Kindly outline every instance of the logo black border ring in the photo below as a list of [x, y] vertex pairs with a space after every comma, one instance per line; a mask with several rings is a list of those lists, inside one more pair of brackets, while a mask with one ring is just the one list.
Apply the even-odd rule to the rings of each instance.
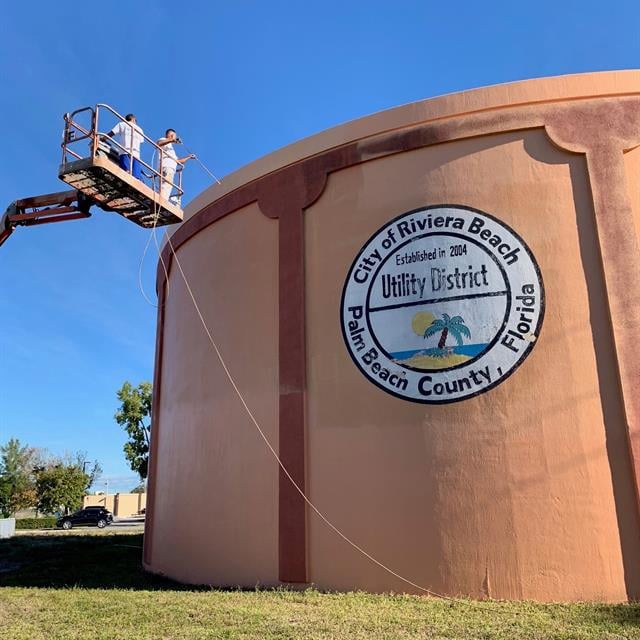
[[[423, 206], [402, 213], [392, 219], [369, 236], [355, 257], [348, 271], [342, 291], [339, 310], [339, 322], [344, 342], [351, 359], [367, 381], [379, 388], [386, 393], [399, 399], [418, 404], [450, 404], [474, 398], [487, 392], [508, 379], [524, 362], [537, 342], [544, 319], [546, 308], [546, 301], [544, 283], [539, 266], [529, 246], [513, 228], [494, 216], [476, 208], [465, 205], [445, 203]], [[351, 349], [344, 323], [344, 306], [346, 292], [352, 276], [353, 271], [362, 255], [373, 240], [386, 229], [404, 217], [418, 212], [429, 211], [435, 209], [457, 209], [482, 215], [508, 230], [519, 242], [531, 261], [536, 274], [540, 290], [540, 302], [538, 322], [533, 333], [536, 337], [536, 341], [530, 343], [524, 350], [521, 356], [507, 372], [485, 387], [462, 397], [434, 400], [423, 398], [417, 398], [407, 395], [400, 394], [381, 384], [363, 368]]]

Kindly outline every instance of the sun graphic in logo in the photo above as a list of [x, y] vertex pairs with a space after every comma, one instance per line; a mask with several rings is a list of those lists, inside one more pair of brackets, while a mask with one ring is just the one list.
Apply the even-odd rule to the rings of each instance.
[[412, 329], [418, 336], [423, 337], [425, 332], [430, 325], [435, 321], [436, 317], [434, 314], [428, 311], [420, 311], [413, 316], [412, 323]]

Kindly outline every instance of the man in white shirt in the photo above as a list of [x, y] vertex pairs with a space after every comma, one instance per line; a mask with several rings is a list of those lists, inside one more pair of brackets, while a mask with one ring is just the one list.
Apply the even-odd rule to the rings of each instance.
[[165, 137], [158, 139], [157, 144], [161, 149], [161, 154], [157, 161], [157, 169], [161, 176], [160, 194], [163, 199], [169, 200], [173, 187], [173, 181], [178, 164], [183, 165], [189, 160], [195, 159], [195, 154], [190, 154], [179, 159], [172, 144], [177, 143], [181, 143], [174, 129], [166, 129]]
[[139, 160], [140, 156], [140, 146], [144, 142], [143, 131], [139, 125], [137, 125], [135, 114], [128, 114], [125, 118], [126, 122], [121, 121], [110, 131], [108, 135], [113, 138], [119, 145], [116, 149], [119, 154], [119, 162], [121, 167], [138, 179], [142, 180], [142, 166]]

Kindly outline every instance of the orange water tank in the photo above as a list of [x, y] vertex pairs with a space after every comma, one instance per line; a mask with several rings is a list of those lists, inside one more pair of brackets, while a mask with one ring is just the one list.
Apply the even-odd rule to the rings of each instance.
[[396, 108], [340, 126], [279, 150], [240, 170], [194, 199], [164, 253], [169, 276], [158, 270], [159, 305], [151, 461], [144, 567], [187, 583], [246, 586], [309, 583], [323, 589], [421, 592], [377, 565], [334, 532], [307, 504], [278, 465], [231, 385], [202, 324], [200, 312], [251, 412], [293, 479], [331, 523], [374, 558], [413, 583], [444, 594], [517, 599], [622, 601], [640, 596], [638, 478], [640, 456], [640, 71], [627, 71], [541, 79], [459, 93]]

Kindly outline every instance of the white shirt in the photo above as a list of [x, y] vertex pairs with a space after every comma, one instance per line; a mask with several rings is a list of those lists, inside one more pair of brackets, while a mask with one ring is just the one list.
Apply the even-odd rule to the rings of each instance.
[[[143, 131], [138, 125], [128, 122], [119, 122], [111, 131], [114, 135], [115, 141], [125, 149], [127, 154], [131, 150], [132, 155], [137, 158], [140, 158], [140, 145], [144, 142]], [[117, 151], [121, 155], [125, 153], [120, 147], [116, 147]]]
[[[160, 156], [162, 159], [162, 169], [175, 172], [177, 168], [177, 162], [178, 158], [172, 143], [168, 143], [160, 147], [162, 153], [158, 155], [157, 166], [157, 170], [160, 171]], [[163, 142], [167, 138], [161, 138], [158, 142]]]

